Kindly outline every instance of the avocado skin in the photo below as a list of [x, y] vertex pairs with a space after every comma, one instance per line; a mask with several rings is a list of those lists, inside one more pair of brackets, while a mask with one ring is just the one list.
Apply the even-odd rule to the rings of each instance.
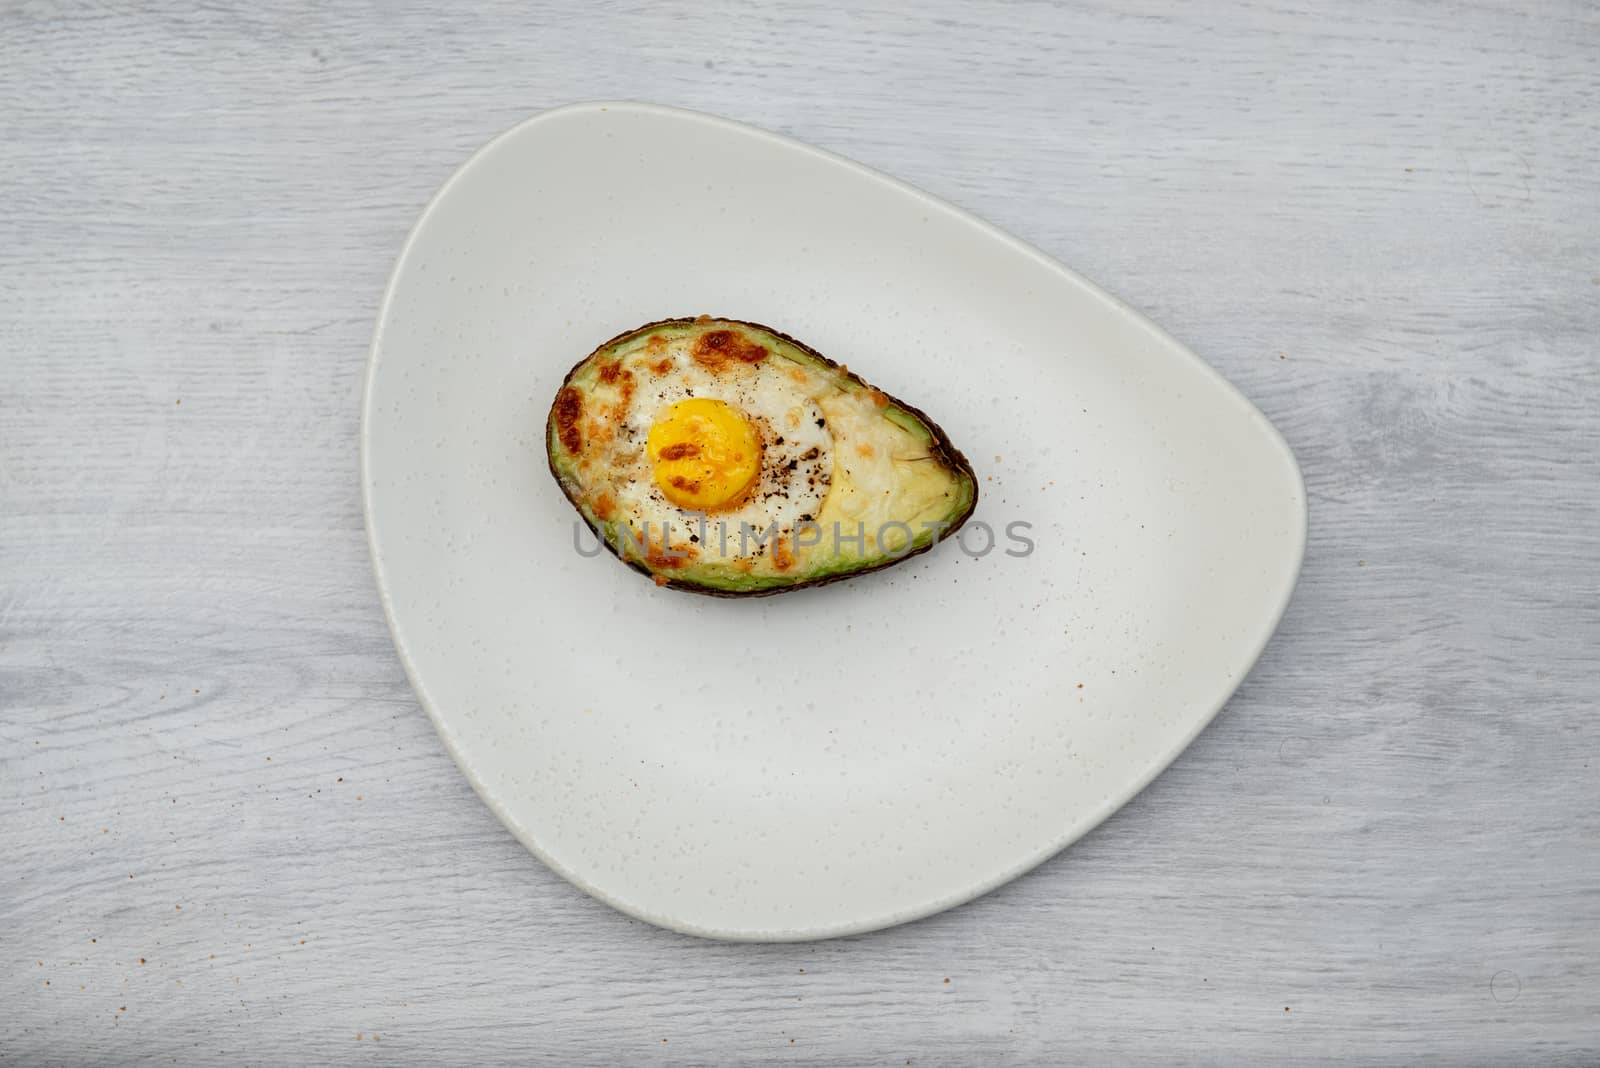
[[[964, 474], [972, 486], [972, 497], [964, 511], [926, 545], [860, 568], [783, 585], [750, 590], [729, 590], [710, 587], [651, 570], [641, 562], [624, 558], [616, 545], [606, 538], [587, 515], [556, 468], [550, 444], [555, 415], [553, 407], [546, 423], [544, 439], [548, 468], [567, 500], [603, 546], [626, 566], [653, 580], [659, 576], [668, 580], [659, 587], [721, 598], [744, 599], [772, 596], [847, 580], [897, 565], [924, 552], [959, 531], [976, 509], [980, 494], [978, 478], [971, 465], [942, 428], [922, 410], [880, 390], [887, 397], [889, 405], [915, 417], [929, 431], [940, 458], [949, 469]], [[574, 364], [564, 377], [555, 395], [568, 386], [576, 373], [598, 354], [633, 338], [665, 326], [685, 326], [704, 320], [724, 322], [758, 330], [777, 337], [864, 388], [874, 389], [858, 375], [799, 340], [779, 330], [756, 322], [719, 316], [692, 316], [657, 320], [623, 332], [606, 341]]]

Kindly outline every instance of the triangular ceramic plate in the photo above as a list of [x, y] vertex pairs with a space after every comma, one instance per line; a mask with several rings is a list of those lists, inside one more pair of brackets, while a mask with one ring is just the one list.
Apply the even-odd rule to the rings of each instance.
[[[373, 342], [363, 420], [364, 500], [379, 589], [405, 670], [447, 747], [485, 802], [535, 855], [579, 887], [633, 916], [685, 932], [732, 939], [807, 939], [885, 927], [964, 902], [1038, 864], [1095, 826], [1163, 770], [1213, 717], [1251, 668], [1287, 605], [1302, 557], [1306, 526], [1304, 487], [1290, 449], [1264, 417], [1210, 367], [1142, 316], [1046, 256], [960, 210], [849, 161], [745, 125], [660, 107], [614, 102], [561, 108], [530, 119], [477, 152], [444, 186], [410, 234], [390, 282]], [[547, 470], [542, 428], [563, 374], [604, 339], [650, 320], [703, 313], [752, 320], [781, 329], [930, 413], [975, 464], [982, 500], [963, 540], [859, 580], [757, 601], [719, 600], [660, 590], [613, 559], [575, 549], [575, 515]]]

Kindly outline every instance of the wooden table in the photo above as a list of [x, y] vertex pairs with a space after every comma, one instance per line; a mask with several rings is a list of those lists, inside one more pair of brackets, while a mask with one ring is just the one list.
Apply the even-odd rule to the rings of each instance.
[[[1600, 1062], [1600, 11], [1591, 4], [1183, 5], [926, 2], [918, 14], [769, 0], [755, 4], [258, 5], [8, 3], [0, 12], [0, 1062], [743, 1064], [1255, 1063]], [[646, 99], [720, 113], [801, 138], [894, 174], [1007, 228], [1123, 295], [1215, 364], [1280, 426], [1301, 459], [1311, 498], [1310, 548], [1296, 598], [1261, 663], [1218, 721], [1145, 793], [1076, 847], [980, 902], [901, 929], [808, 946], [703, 943], [625, 919], [549, 873], [501, 828], [450, 762], [400, 672], [371, 580], [357, 485], [358, 399], [374, 310], [403, 236], [437, 186], [480, 143], [534, 111], [598, 97]]]

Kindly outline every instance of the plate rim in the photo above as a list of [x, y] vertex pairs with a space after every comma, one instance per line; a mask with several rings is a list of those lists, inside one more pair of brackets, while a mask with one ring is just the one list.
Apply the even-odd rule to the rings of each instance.
[[[639, 101], [607, 99], [574, 102], [537, 112], [489, 139], [457, 166], [430, 198], [411, 227], [388, 274], [369, 343], [362, 393], [359, 441], [362, 512], [370, 563], [387, 627], [407, 679], [449, 755], [482, 802], [523, 847], [546, 866], [582, 892], [635, 919], [682, 934], [723, 941], [755, 943], [800, 942], [862, 934], [919, 920], [972, 901], [1030, 872], [1087, 835], [1133, 799], [1170, 766], [1216, 718], [1252, 672], [1280, 624], [1299, 582], [1307, 544], [1310, 511], [1304, 477], [1293, 451], [1277, 426], [1225, 376], [1149, 317], [1072, 268], [972, 212], [892, 176], [838, 154], [753, 125], [694, 110]], [[618, 897], [597, 886], [552, 856], [490, 791], [454, 738], [422, 681], [396, 619], [391, 593], [384, 573], [373, 514], [371, 469], [374, 393], [384, 337], [398, 282], [408, 268], [416, 241], [450, 191], [497, 146], [542, 123], [564, 116], [614, 110], [689, 120], [814, 155], [892, 189], [965, 224], [1050, 271], [1120, 315], [1129, 317], [1197, 368], [1252, 415], [1292, 479], [1299, 503], [1292, 528], [1292, 564], [1280, 578], [1277, 598], [1266, 624], [1253, 638], [1246, 666], [1210, 709], [1153, 760], [1145, 770], [1020, 861], [963, 888], [901, 910], [810, 927], [771, 930], [723, 928], [687, 921]]]

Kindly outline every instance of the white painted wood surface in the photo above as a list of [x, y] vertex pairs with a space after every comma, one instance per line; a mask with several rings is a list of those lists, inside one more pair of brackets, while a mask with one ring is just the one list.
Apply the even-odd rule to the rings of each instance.
[[[1600, 69], [1600, 8], [1585, 4], [922, 4], [920, 14], [772, 1], [700, 5], [87, 5], [29, 2], [0, 5], [0, 1062], [19, 1063], [945, 1064], [1164, 1061], [1204, 1063], [1573, 1063], [1600, 1062]], [[1075, 848], [976, 904], [889, 932], [809, 946], [709, 944], [636, 924], [577, 893], [523, 851], [468, 790], [413, 698], [392, 651], [369, 573], [357, 481], [358, 396], [373, 311], [404, 233], [440, 182], [481, 142], [535, 110], [594, 97], [640, 98], [712, 111], [797, 136], [907, 179], [1036, 243], [1152, 315], [1224, 372], [1278, 423], [1299, 455], [1311, 494], [1311, 551], [1284, 626], [1229, 709], [1151, 789]]]

